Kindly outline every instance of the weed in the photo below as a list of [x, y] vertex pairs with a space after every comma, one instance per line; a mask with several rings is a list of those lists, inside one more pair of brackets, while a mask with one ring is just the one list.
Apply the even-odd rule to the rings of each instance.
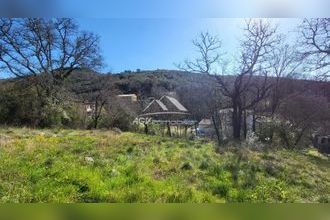
[[[78, 202], [247, 202], [329, 202], [330, 192], [329, 158], [311, 151], [307, 152], [291, 151], [279, 148], [270, 149], [266, 152], [242, 148], [237, 144], [235, 149], [226, 146], [221, 149], [221, 155], [216, 152], [214, 144], [205, 140], [185, 140], [123, 132], [119, 134], [107, 131], [84, 131], [55, 129], [57, 130], [36, 130], [24, 128], [2, 128], [0, 132], [0, 202], [63, 202], [67, 203]], [[85, 157], [92, 157], [95, 163], [86, 163]]]
[[184, 170], [191, 170], [193, 168], [191, 164], [192, 163], [186, 162], [182, 164], [181, 169]]

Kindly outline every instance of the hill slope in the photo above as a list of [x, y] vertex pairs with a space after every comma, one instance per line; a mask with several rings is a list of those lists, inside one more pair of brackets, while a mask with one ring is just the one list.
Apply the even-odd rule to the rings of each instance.
[[[84, 90], [88, 90], [88, 84], [92, 79], [107, 80], [112, 85], [118, 89], [123, 93], [134, 93], [143, 98], [153, 96], [157, 98], [165, 92], [180, 92], [181, 87], [188, 87], [191, 91], [198, 89], [209, 87], [216, 81], [213, 77], [207, 77], [206, 75], [202, 74], [188, 72], [175, 70], [154, 70], [134, 72], [127, 72], [115, 74], [101, 74], [87, 70], [77, 70], [69, 77], [68, 81], [71, 87], [84, 87]], [[309, 80], [301, 80], [288, 78], [282, 82], [287, 84], [288, 89], [287, 93], [291, 93], [297, 91], [307, 91], [312, 94], [324, 96], [330, 101], [330, 82], [320, 82]], [[232, 82], [232, 77], [228, 75], [225, 79]], [[81, 82], [87, 82], [86, 86]], [[274, 80], [274, 78], [270, 78], [269, 81]]]
[[330, 197], [330, 186], [329, 159], [314, 152], [295, 152], [283, 150], [254, 151], [246, 149], [241, 150], [227, 149], [220, 154], [216, 153], [212, 144], [201, 140], [197, 141], [191, 141], [139, 134], [127, 133], [118, 134], [107, 131], [45, 130], [15, 129], [0, 129], [0, 202], [7, 202], [225, 202], [248, 201], [271, 202], [328, 202]]

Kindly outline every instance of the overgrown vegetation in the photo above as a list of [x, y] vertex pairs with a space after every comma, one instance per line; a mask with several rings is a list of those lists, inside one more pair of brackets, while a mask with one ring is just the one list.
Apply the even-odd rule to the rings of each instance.
[[[227, 109], [230, 116], [231, 137], [237, 141], [245, 140], [250, 129], [259, 136], [258, 123], [271, 120], [276, 122], [268, 130], [276, 130], [277, 135], [288, 149], [310, 144], [315, 135], [328, 135], [330, 130], [329, 100], [330, 94], [330, 85], [328, 81], [329, 63], [328, 41], [327, 29], [330, 20], [326, 18], [304, 19], [297, 29], [300, 30], [287, 39], [270, 20], [258, 19], [247, 19], [242, 27], [242, 35], [238, 40], [240, 46], [237, 54], [230, 58], [222, 49], [221, 37], [207, 32], [202, 33], [192, 42], [197, 52], [177, 66], [181, 71], [158, 70], [154, 71], [126, 71], [120, 74], [102, 74], [97, 72], [103, 65], [99, 37], [94, 33], [80, 29], [77, 21], [73, 19], [55, 18], [1, 18], [0, 23], [0, 75], [13, 78], [0, 81], [0, 125], [17, 126], [27, 126], [37, 128], [75, 128], [84, 129], [117, 128], [127, 131], [132, 131], [134, 127], [131, 122], [146, 106], [152, 99], [167, 95], [177, 98], [188, 110], [194, 120], [211, 119], [218, 145], [223, 144], [223, 137], [220, 124], [224, 124], [220, 116], [220, 111]], [[133, 104], [118, 99], [117, 94], [135, 94], [137, 101]], [[264, 137], [273, 140], [273, 133]], [[290, 42], [292, 37], [297, 38], [297, 43]], [[252, 115], [252, 122], [247, 118]]]
[[[94, 33], [82, 30], [74, 19], [50, 18], [1, 18], [0, 23], [0, 77], [5, 77], [0, 83], [0, 127], [0, 162], [0, 202], [258, 202], [329, 202], [330, 195], [329, 158], [308, 147], [319, 138], [323, 148], [330, 130], [330, 85], [328, 81], [329, 67], [328, 35], [329, 18], [305, 19], [299, 27], [301, 41], [294, 45], [277, 31], [277, 26], [263, 19], [247, 20], [240, 43], [240, 52], [233, 58], [222, 59], [221, 41], [219, 37], [206, 32], [193, 42], [200, 56], [192, 57], [177, 67], [182, 70], [128, 71], [118, 74], [102, 74], [97, 72], [103, 65], [98, 36]], [[210, 120], [214, 130], [207, 140], [197, 138], [198, 128], [179, 127], [167, 125], [167, 131], [160, 125], [137, 125], [132, 123], [150, 101], [167, 94], [178, 99], [189, 111], [190, 117], [198, 122], [203, 119]], [[224, 137], [227, 121], [230, 134], [228, 139]], [[130, 100], [123, 99], [119, 94], [132, 94]], [[151, 136], [128, 132], [137, 132], [142, 129]], [[227, 112], [229, 117], [220, 117], [221, 112]], [[187, 139], [176, 139], [182, 134]], [[68, 129], [95, 129], [91, 130], [72, 130]], [[37, 129], [20, 128], [24, 126]]]
[[261, 149], [257, 151], [247, 147], [236, 148], [229, 145], [217, 153], [212, 143], [201, 140], [192, 141], [139, 134], [104, 131], [54, 130], [35, 130], [24, 128], [1, 128], [0, 133], [0, 202], [7, 202], [244, 202], [328, 202], [330, 198], [329, 158], [321, 155], [313, 150], [296, 151], [281, 149]]

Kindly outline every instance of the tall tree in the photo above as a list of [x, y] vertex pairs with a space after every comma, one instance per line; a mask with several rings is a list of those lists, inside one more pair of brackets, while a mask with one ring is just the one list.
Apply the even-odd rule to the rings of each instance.
[[217, 37], [206, 34], [201, 34], [199, 41], [193, 41], [201, 56], [193, 61], [185, 61], [182, 69], [214, 75], [213, 76], [216, 81], [217, 88], [228, 100], [228, 107], [232, 108], [232, 118], [233, 136], [236, 140], [241, 138], [241, 131], [245, 113], [248, 109], [252, 109], [269, 94], [271, 86], [268, 80], [270, 66], [268, 62], [271, 56], [271, 52], [279, 41], [279, 37], [276, 33], [276, 27], [274, 27], [268, 22], [261, 19], [255, 20], [250, 19], [246, 21], [246, 26], [244, 29], [244, 35], [241, 41], [241, 51], [237, 66], [235, 70], [236, 74], [229, 74], [225, 75], [217, 70], [216, 66], [219, 62], [220, 58], [219, 54], [220, 42]]
[[[329, 132], [327, 125], [330, 119], [330, 109], [327, 101], [325, 97], [319, 96], [311, 95], [307, 93], [301, 94], [293, 94], [285, 98], [285, 99], [279, 109], [279, 115], [282, 120], [281, 120], [279, 128], [279, 134], [282, 140], [286, 146], [292, 148], [296, 147], [300, 143], [302, 139], [306, 139], [311, 138], [313, 133], [324, 132]], [[305, 143], [309, 143], [308, 139]]]
[[198, 37], [192, 41], [193, 44], [199, 56], [192, 60], [186, 59], [183, 64], [176, 65], [181, 69], [192, 72], [208, 74], [208, 75], [216, 73], [216, 67], [220, 60], [221, 56], [221, 42], [218, 36], [214, 36], [208, 32], [201, 32]]
[[32, 18], [19, 19], [3, 18], [0, 21], [0, 69], [4, 72], [11, 75], [25, 79], [36, 89], [39, 101], [39, 110], [41, 116], [44, 108], [48, 105], [56, 106], [63, 101], [63, 88], [62, 83], [75, 69], [83, 68], [96, 69], [102, 65], [102, 59], [99, 49], [99, 38], [93, 33], [79, 30], [78, 26], [74, 20], [65, 18], [54, 19]]
[[330, 22], [330, 18], [315, 18], [313, 19], [305, 19], [302, 23], [299, 28], [300, 32], [300, 41], [302, 58], [306, 60], [308, 64], [308, 70], [316, 72], [318, 77], [322, 79], [329, 80], [330, 78]]
[[[207, 82], [211, 82], [214, 80], [214, 76], [218, 74], [218, 69], [221, 58], [222, 53], [221, 48], [221, 42], [218, 36], [214, 36], [208, 32], [203, 32], [199, 34], [198, 38], [194, 39], [192, 42], [199, 56], [192, 60], [186, 59], [183, 64], [177, 65], [179, 69], [191, 72], [204, 74], [212, 80]], [[211, 87], [211, 89], [200, 89], [199, 91], [204, 92], [203, 96], [209, 97], [202, 100], [200, 104], [202, 106], [207, 106], [206, 114], [211, 117], [213, 125], [219, 146], [221, 143], [221, 139], [220, 122], [219, 111], [221, 107], [221, 103], [219, 97], [219, 90], [215, 83], [202, 85], [202, 86], [207, 87]], [[191, 95], [197, 91], [188, 93]], [[199, 97], [203, 97], [200, 94]]]
[[76, 69], [84, 67], [93, 69], [98, 67], [103, 63], [99, 51], [99, 37], [92, 33], [84, 31], [80, 31], [76, 23], [71, 19], [50, 19], [34, 18], [18, 19], [2, 18], [0, 21], [0, 64], [1, 68], [17, 77], [25, 77], [29, 79], [34, 83], [51, 95], [54, 86], [58, 85]]
[[299, 57], [297, 50], [294, 47], [284, 43], [284, 38], [280, 39], [283, 43], [273, 49], [269, 60], [271, 76], [273, 77], [272, 82], [271, 94], [269, 99], [270, 103], [269, 109], [267, 109], [273, 116], [280, 106], [281, 102], [286, 95], [287, 83], [290, 79], [295, 78], [299, 75], [298, 72], [298, 68], [302, 65], [302, 61]]

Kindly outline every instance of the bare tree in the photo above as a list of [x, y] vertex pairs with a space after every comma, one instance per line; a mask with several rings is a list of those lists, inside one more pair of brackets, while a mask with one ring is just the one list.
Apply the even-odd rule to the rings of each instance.
[[[242, 124], [246, 128], [244, 117], [247, 110], [252, 109], [268, 95], [272, 85], [269, 82], [269, 70], [270, 66], [268, 62], [270, 58], [271, 52], [279, 41], [279, 37], [276, 33], [277, 28], [272, 26], [269, 22], [261, 20], [246, 20], [246, 26], [244, 30], [244, 38], [241, 42], [241, 54], [239, 60], [238, 74], [235, 74], [232, 80], [228, 77], [227, 78], [220, 76], [216, 77], [223, 94], [229, 98], [231, 107], [233, 109], [232, 113], [233, 139], [241, 139]], [[244, 135], [246, 135], [246, 129], [244, 129]]]
[[305, 139], [310, 137], [313, 132], [317, 132], [321, 129], [325, 122], [329, 122], [330, 116], [329, 106], [327, 101], [325, 97], [306, 94], [294, 94], [285, 98], [285, 99], [279, 109], [280, 122], [279, 129], [279, 134], [282, 140], [287, 147], [291, 148], [296, 147], [304, 138], [306, 144], [311, 142]]
[[[208, 32], [201, 32], [197, 39], [193, 40], [193, 44], [199, 56], [193, 60], [186, 59], [183, 64], [177, 65], [179, 69], [191, 72], [198, 73], [206, 74], [206, 76], [213, 80], [218, 68], [222, 54], [221, 49], [221, 42], [217, 36], [213, 36]], [[215, 83], [211, 85], [209, 84], [203, 86], [211, 87], [213, 88], [204, 90], [208, 94], [202, 94], [208, 98], [203, 99], [201, 105], [207, 106], [208, 110], [206, 114], [211, 116], [212, 121], [215, 132], [219, 146], [221, 144], [220, 121], [219, 112], [221, 104], [219, 99], [219, 91]], [[195, 92], [191, 92], [191, 96]]]
[[17, 77], [24, 77], [28, 79], [46, 93], [47, 96], [52, 96], [56, 91], [56, 86], [58, 85], [75, 70], [79, 68], [96, 68], [100, 66], [102, 60], [98, 48], [99, 39], [96, 35], [90, 32], [80, 31], [75, 22], [71, 19], [48, 19], [34, 18], [18, 19], [2, 18], [0, 21], [0, 68], [7, 72], [12, 74]]
[[74, 20], [65, 18], [57, 19], [27, 18], [23, 19], [0, 18], [0, 69], [5, 72], [28, 81], [30, 85], [35, 87], [39, 103], [38, 111], [39, 109], [40, 120], [34, 123], [38, 124], [42, 123], [42, 116], [47, 106], [57, 106], [66, 101], [63, 95], [65, 92], [62, 83], [73, 71], [82, 68], [94, 69], [100, 67], [102, 63], [101, 56], [99, 52], [99, 37], [90, 32], [80, 31]]
[[220, 91], [229, 101], [227, 107], [232, 108], [232, 117], [233, 137], [240, 140], [241, 134], [242, 124], [244, 120], [245, 111], [254, 107], [269, 94], [271, 85], [268, 81], [268, 76], [270, 67], [269, 62], [271, 52], [279, 41], [279, 37], [276, 33], [276, 29], [269, 22], [261, 20], [247, 20], [244, 32], [244, 38], [241, 42], [241, 53], [239, 58], [239, 62], [237, 70], [238, 74], [228, 75], [220, 74], [216, 69], [216, 64], [219, 63], [221, 53], [219, 51], [221, 44], [217, 37], [210, 36], [210, 34], [201, 34], [199, 40], [193, 42], [201, 56], [193, 61], [185, 61], [185, 65], [179, 66], [183, 69], [195, 72], [205, 73], [212, 76], [216, 81], [216, 90]]
[[79, 99], [91, 106], [92, 111], [89, 117], [91, 120], [87, 127], [96, 129], [98, 127], [100, 120], [106, 113], [113, 102], [114, 98], [118, 93], [112, 83], [109, 79], [107, 75], [93, 75], [93, 74], [84, 79], [80, 83], [84, 86], [76, 87], [72, 88], [72, 91], [77, 94]]
[[98, 126], [99, 120], [106, 104], [107, 104], [110, 97], [109, 90], [106, 88], [101, 88], [95, 92], [93, 99], [93, 103], [94, 107], [92, 114], [92, 126], [95, 130]]
[[[297, 51], [291, 46], [287, 44], [281, 44], [280, 46], [274, 47], [271, 53], [271, 56], [269, 60], [271, 69], [271, 76], [274, 77], [272, 81], [272, 86], [270, 98], [270, 112], [272, 116], [280, 106], [281, 100], [285, 97], [286, 93], [286, 87], [287, 87], [286, 83], [289, 79], [294, 78], [298, 75], [297, 70], [301, 65], [303, 61], [299, 57]], [[280, 39], [283, 40], [285, 39]]]
[[318, 77], [322, 77], [324, 79], [328, 80], [330, 76], [330, 18], [316, 18], [314, 19], [304, 19], [303, 23], [299, 26], [300, 34], [300, 38], [301, 50], [302, 58], [306, 60], [309, 65], [309, 71], [315, 71], [318, 73]]
[[215, 64], [219, 63], [221, 55], [220, 51], [221, 47], [221, 42], [217, 36], [213, 36], [208, 32], [201, 32], [198, 38], [193, 40], [192, 42], [197, 51], [199, 55], [199, 57], [198, 57], [193, 60], [185, 59], [184, 64], [180, 64], [179, 63], [178, 68], [188, 71], [192, 72], [210, 74], [214, 73], [215, 69]]

